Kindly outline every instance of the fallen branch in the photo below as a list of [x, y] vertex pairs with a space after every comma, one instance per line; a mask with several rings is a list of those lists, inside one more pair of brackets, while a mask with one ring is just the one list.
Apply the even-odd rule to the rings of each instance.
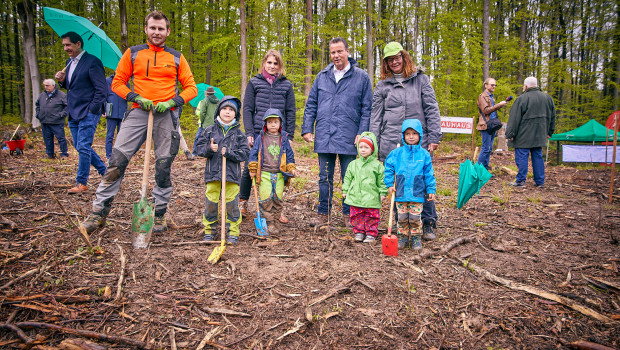
[[46, 271], [50, 268], [62, 262], [65, 262], [74, 259], [78, 257], [83, 258], [82, 253], [84, 252], [80, 252], [64, 259], [63, 260], [59, 260], [49, 265], [45, 265], [38, 268], [35, 268], [28, 271], [8, 282], [0, 287], [0, 291], [1, 290], [8, 288], [17, 282], [22, 280], [38, 272], [42, 272]]
[[11, 324], [7, 322], [7, 323], [0, 324], [0, 328], [4, 328], [12, 331], [16, 333], [21, 340], [25, 343], [25, 347], [22, 349], [28, 349], [32, 348], [35, 344], [34, 345], [34, 340], [26, 335], [19, 327], [13, 324]]
[[570, 348], [582, 350], [616, 350], [615, 348], [609, 347], [596, 343], [580, 340], [568, 343], [567, 341], [561, 339], [559, 340], [561, 344], [569, 347]]
[[396, 339], [396, 337], [384, 331], [377, 327], [373, 326], [366, 326], [366, 327], [375, 331], [381, 334], [386, 336], [391, 339], [394, 340]]
[[321, 302], [338, 294], [350, 291], [351, 286], [357, 282], [360, 282], [356, 279], [351, 279], [342, 285], [335, 287], [327, 293], [312, 300], [307, 306], [310, 307]]
[[4, 225], [8, 226], [11, 231], [16, 232], [18, 231], [18, 227], [16, 223], [2, 216], [0, 216], [0, 225]]
[[121, 246], [117, 244], [118, 247], [120, 252], [120, 256], [121, 268], [117, 285], [117, 288], [116, 295], [114, 300], [117, 301], [121, 298], [121, 294], [122, 286], [124, 279], [126, 264], [127, 259]]
[[[460, 261], [460, 263], [474, 273], [482, 277], [491, 282], [499, 284], [513, 290], [523, 291], [540, 297], [560, 303], [568, 307], [585, 315], [605, 323], [613, 323], [614, 321], [608, 317], [601, 314], [591, 309], [576, 303], [569, 299], [556, 294], [545, 291], [541, 289], [499, 277], [490, 273], [490, 272], [468, 261]], [[458, 259], [454, 258], [454, 260], [459, 261]]]
[[413, 262], [418, 262], [429, 257], [437, 255], [444, 255], [456, 247], [463, 244], [470, 243], [475, 240], [477, 234], [472, 234], [474, 235], [460, 237], [452, 241], [448, 244], [444, 246], [438, 251], [432, 251], [428, 250], [412, 258]]
[[51, 195], [67, 218], [70, 223], [79, 231], [82, 237], [91, 249], [93, 247], [87, 232], [86, 231], [82, 225], [78, 222], [78, 224], [75, 224], [71, 218], [69, 214], [64, 207], [60, 202], [52, 191], [50, 191], [50, 195]]
[[300, 330], [304, 325], [305, 327], [305, 323], [301, 322], [300, 321], [299, 317], [295, 322], [295, 323], [294, 327], [288, 330], [283, 334], [276, 339], [278, 341], [282, 340], [282, 339], [291, 334], [295, 333]]
[[217, 308], [211, 308], [203, 306], [199, 308], [208, 313], [215, 313], [230, 316], [251, 317], [251, 315], [246, 313], [241, 312], [227, 309]]
[[43, 328], [50, 329], [62, 332], [62, 333], [78, 335], [79, 336], [101, 340], [113, 343], [120, 343], [132, 346], [141, 349], [151, 349], [150, 345], [144, 342], [121, 336], [114, 336], [106, 334], [64, 327], [52, 324], [37, 322], [23, 322], [15, 324], [18, 328]]

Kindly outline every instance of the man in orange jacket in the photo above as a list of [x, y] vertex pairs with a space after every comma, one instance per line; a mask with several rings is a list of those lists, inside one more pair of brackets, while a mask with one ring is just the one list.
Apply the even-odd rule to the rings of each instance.
[[[111, 204], [120, 187], [125, 171], [130, 159], [139, 149], [146, 139], [149, 111], [152, 110], [154, 115], [153, 136], [155, 151], [155, 185], [152, 192], [155, 202], [154, 232], [164, 232], [167, 228], [164, 216], [173, 190], [170, 178], [171, 165], [178, 151], [180, 138], [177, 128], [179, 124], [179, 108], [197, 95], [197, 88], [188, 63], [182, 54], [166, 46], [165, 42], [170, 32], [170, 22], [161, 11], [153, 11], [145, 18], [145, 31], [149, 43], [132, 47], [125, 52], [118, 64], [112, 86], [112, 90], [121, 97], [133, 102], [132, 109], [124, 119], [114, 144], [108, 167], [96, 193], [96, 198], [93, 203], [93, 213], [81, 224], [89, 233], [102, 226], [111, 208]], [[183, 85], [183, 91], [179, 95], [176, 89], [177, 81]], [[128, 81], [133, 77], [134, 87], [133, 91], [126, 86]]]

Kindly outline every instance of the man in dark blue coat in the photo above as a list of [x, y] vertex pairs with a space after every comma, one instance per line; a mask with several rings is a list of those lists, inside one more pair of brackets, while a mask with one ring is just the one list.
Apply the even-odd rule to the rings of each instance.
[[42, 92], [35, 104], [36, 110], [35, 116], [41, 123], [42, 134], [46, 148], [47, 157], [51, 159], [55, 158], [54, 145], [54, 135], [58, 142], [61, 153], [60, 158], [68, 157], [68, 149], [66, 140], [64, 127], [65, 125], [67, 104], [66, 99], [66, 94], [58, 89], [53, 79], [45, 79], [43, 82], [45, 91]]
[[[349, 57], [348, 45], [345, 39], [337, 37], [330, 40], [329, 46], [332, 62], [316, 76], [306, 104], [301, 134], [306, 142], [314, 142], [314, 151], [318, 154], [319, 162], [319, 197], [318, 216], [313, 224], [318, 225], [327, 222], [327, 215], [331, 209], [333, 190], [333, 175], [335, 167], [336, 157], [340, 159], [340, 176], [344, 178], [348, 164], [356, 158], [357, 152], [356, 145], [362, 132], [368, 131], [372, 101], [372, 85], [366, 72], [356, 66], [356, 61]], [[349, 216], [350, 208], [343, 202], [343, 214]], [[345, 217], [344, 222], [348, 226], [349, 220]]]
[[112, 73], [106, 80], [108, 91], [106, 99], [106, 109], [104, 112], [106, 119], [106, 127], [107, 129], [105, 146], [106, 156], [108, 160], [111, 156], [115, 131], [117, 132], [120, 130], [121, 122], [128, 108], [127, 101], [112, 91], [111, 86], [114, 76]]
[[84, 51], [84, 42], [80, 35], [74, 32], [69, 32], [61, 36], [64, 50], [69, 56], [64, 70], [56, 73], [55, 77], [61, 87], [67, 89], [67, 110], [69, 127], [72, 135], [74, 147], [78, 150], [79, 154], [78, 168], [75, 187], [68, 190], [69, 194], [81, 193], [87, 190], [87, 182], [90, 172], [90, 166], [93, 165], [102, 176], [105, 172], [106, 168], [105, 164], [92, 148], [94, 134], [100, 118], [107, 93], [106, 79], [102, 63], [98, 58]]

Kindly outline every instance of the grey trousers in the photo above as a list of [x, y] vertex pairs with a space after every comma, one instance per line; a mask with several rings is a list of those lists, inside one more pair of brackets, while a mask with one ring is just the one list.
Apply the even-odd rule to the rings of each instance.
[[[109, 213], [114, 196], [118, 193], [128, 164], [133, 155], [138, 151], [146, 139], [148, 116], [148, 112], [135, 107], [125, 117], [116, 138], [105, 174], [96, 192], [96, 198], [93, 203], [93, 212], [105, 215]], [[180, 137], [177, 130], [178, 125], [172, 111], [161, 113], [154, 112], [153, 141], [155, 152], [155, 185], [152, 192], [155, 203], [155, 215], [160, 216], [165, 214], [173, 190], [170, 178], [171, 165], [179, 149]], [[146, 153], [150, 156], [150, 149]], [[138, 183], [135, 188], [140, 188]]]

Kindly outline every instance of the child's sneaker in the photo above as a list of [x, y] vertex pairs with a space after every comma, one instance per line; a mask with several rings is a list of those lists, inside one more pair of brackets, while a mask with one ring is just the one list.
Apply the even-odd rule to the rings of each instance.
[[413, 235], [411, 239], [412, 239], [412, 249], [417, 251], [422, 249], [421, 240], [421, 236], [419, 235]]
[[398, 235], [398, 249], [403, 249], [407, 246], [408, 242], [408, 236], [404, 235]]
[[203, 238], [203, 241], [214, 241], [214, 236], [211, 234], [205, 234]]
[[237, 244], [239, 240], [239, 236], [235, 236], [229, 235], [226, 241], [227, 244], [235, 245]]
[[370, 235], [366, 235], [365, 240], [364, 238], [363, 243], [373, 243], [377, 240], [376, 239], [375, 237]]
[[354, 237], [355, 242], [362, 242], [364, 239], [364, 234], [362, 233], [356, 233]]

